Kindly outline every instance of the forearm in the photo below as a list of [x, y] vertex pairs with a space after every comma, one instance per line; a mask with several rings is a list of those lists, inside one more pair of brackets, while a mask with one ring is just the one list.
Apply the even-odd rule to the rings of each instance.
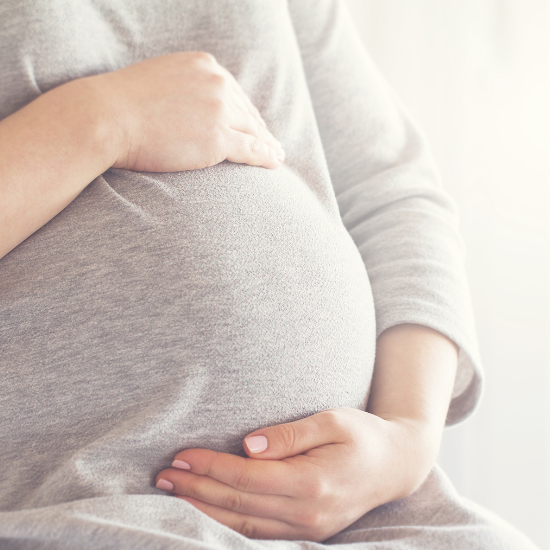
[[413, 438], [414, 451], [407, 463], [409, 470], [407, 474], [414, 489], [422, 481], [435, 462], [450, 401], [457, 366], [458, 348], [454, 343], [442, 334], [424, 326], [411, 324], [404, 324], [395, 326], [383, 332], [378, 339], [375, 365], [367, 411], [386, 420], [404, 423], [413, 427], [419, 438]]
[[0, 258], [6, 254], [66, 207], [92, 180], [110, 167], [139, 171], [174, 172], [206, 168], [224, 160], [275, 169], [284, 161], [284, 153], [280, 144], [269, 131], [262, 117], [233, 76], [207, 52], [176, 52], [130, 65], [119, 70], [72, 81], [44, 94], [0, 123]]
[[100, 106], [93, 88], [86, 78], [65, 84], [46, 93], [0, 122], [0, 259], [65, 208], [92, 180], [110, 167], [116, 161], [116, 152], [112, 146], [113, 140], [108, 124], [109, 116]]

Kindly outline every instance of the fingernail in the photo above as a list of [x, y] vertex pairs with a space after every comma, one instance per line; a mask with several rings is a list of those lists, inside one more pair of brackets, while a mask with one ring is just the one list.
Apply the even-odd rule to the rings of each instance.
[[260, 122], [264, 127], [268, 127], [267, 126], [264, 120], [263, 119], [262, 117], [260, 120]]
[[266, 450], [268, 446], [268, 441], [266, 437], [262, 435], [257, 436], [252, 436], [245, 439], [246, 444], [251, 453], [258, 453], [262, 452]]
[[173, 483], [172, 483], [165, 479], [161, 478], [162, 479], [159, 479], [156, 485], [156, 487], [162, 490], [167, 491], [173, 491], [174, 487]]
[[191, 469], [191, 465], [186, 462], [182, 460], [174, 460], [172, 464], [172, 467], [182, 469], [187, 470]]
[[[277, 152], [277, 157], [278, 161], [282, 163], [284, 161], [285, 157], [285, 153], [281, 150], [282, 151]], [[256, 437], [260, 437], [260, 436], [258, 436]], [[255, 437], [257, 436], [253, 436]]]

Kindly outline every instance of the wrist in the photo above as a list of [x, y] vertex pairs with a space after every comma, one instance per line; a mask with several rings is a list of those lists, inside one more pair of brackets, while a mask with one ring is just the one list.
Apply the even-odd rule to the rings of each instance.
[[413, 493], [424, 481], [435, 463], [441, 442], [442, 428], [435, 427], [433, 424], [413, 418], [407, 418], [388, 415], [379, 415], [387, 424], [392, 434], [392, 451], [402, 458], [402, 463], [399, 469], [395, 487], [396, 493], [394, 500], [406, 497]]
[[400, 478], [396, 485], [400, 498], [412, 492], [423, 482], [436, 460], [449, 405], [457, 366], [457, 346], [444, 335], [425, 326], [403, 324], [387, 329], [378, 337], [375, 367], [367, 411], [387, 422], [394, 453], [400, 454], [394, 470]]
[[425, 446], [427, 451], [431, 449], [433, 455], [437, 455], [441, 441], [444, 426], [433, 419], [420, 418], [388, 413], [372, 413], [384, 420], [395, 424], [401, 426], [406, 430], [411, 432], [411, 434], [416, 436], [415, 438]]
[[122, 148], [123, 138], [118, 115], [114, 106], [107, 96], [104, 90], [102, 75], [96, 75], [75, 80], [67, 83], [57, 89], [60, 95], [60, 99], [71, 103], [72, 110], [78, 113], [77, 124], [86, 129], [90, 147], [96, 160], [98, 173], [102, 173], [114, 165]]
[[0, 244], [0, 259], [60, 212], [78, 196], [87, 185], [113, 165], [117, 149], [117, 135], [113, 128], [114, 117], [104, 108], [96, 87], [91, 85], [89, 78], [75, 80], [59, 86], [43, 94], [0, 122], [0, 233], [2, 237]]

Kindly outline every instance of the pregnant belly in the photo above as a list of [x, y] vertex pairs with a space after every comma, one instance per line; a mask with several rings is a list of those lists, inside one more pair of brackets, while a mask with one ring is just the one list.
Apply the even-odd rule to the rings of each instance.
[[[297, 419], [331, 407], [365, 407], [374, 358], [375, 333], [373, 305], [369, 283], [361, 257], [341, 223], [335, 206], [288, 169], [273, 171], [224, 163], [206, 170], [176, 174], [139, 174], [115, 170], [94, 181], [69, 207], [0, 262], [0, 339], [2, 350], [0, 408], [1, 463], [6, 466], [0, 474], [0, 494], [4, 509], [40, 505], [106, 494], [155, 492], [151, 479], [182, 448], [199, 447], [242, 454], [242, 437], [259, 427]], [[23, 490], [31, 477], [33, 486]]]

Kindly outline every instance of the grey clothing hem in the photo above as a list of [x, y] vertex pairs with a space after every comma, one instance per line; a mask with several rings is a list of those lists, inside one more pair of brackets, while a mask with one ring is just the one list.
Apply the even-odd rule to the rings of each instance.
[[317, 550], [329, 546], [336, 550], [538, 550], [535, 545], [507, 523], [481, 507], [458, 496], [450, 482], [436, 465], [421, 487], [409, 497], [374, 509], [341, 532], [322, 543], [307, 541], [269, 541], [248, 539], [210, 518], [186, 502], [168, 496], [146, 495], [121, 495], [88, 499], [65, 503], [50, 507], [0, 513], [0, 549], [5, 550], [87, 550], [106, 549], [129, 550], [266, 550]]

